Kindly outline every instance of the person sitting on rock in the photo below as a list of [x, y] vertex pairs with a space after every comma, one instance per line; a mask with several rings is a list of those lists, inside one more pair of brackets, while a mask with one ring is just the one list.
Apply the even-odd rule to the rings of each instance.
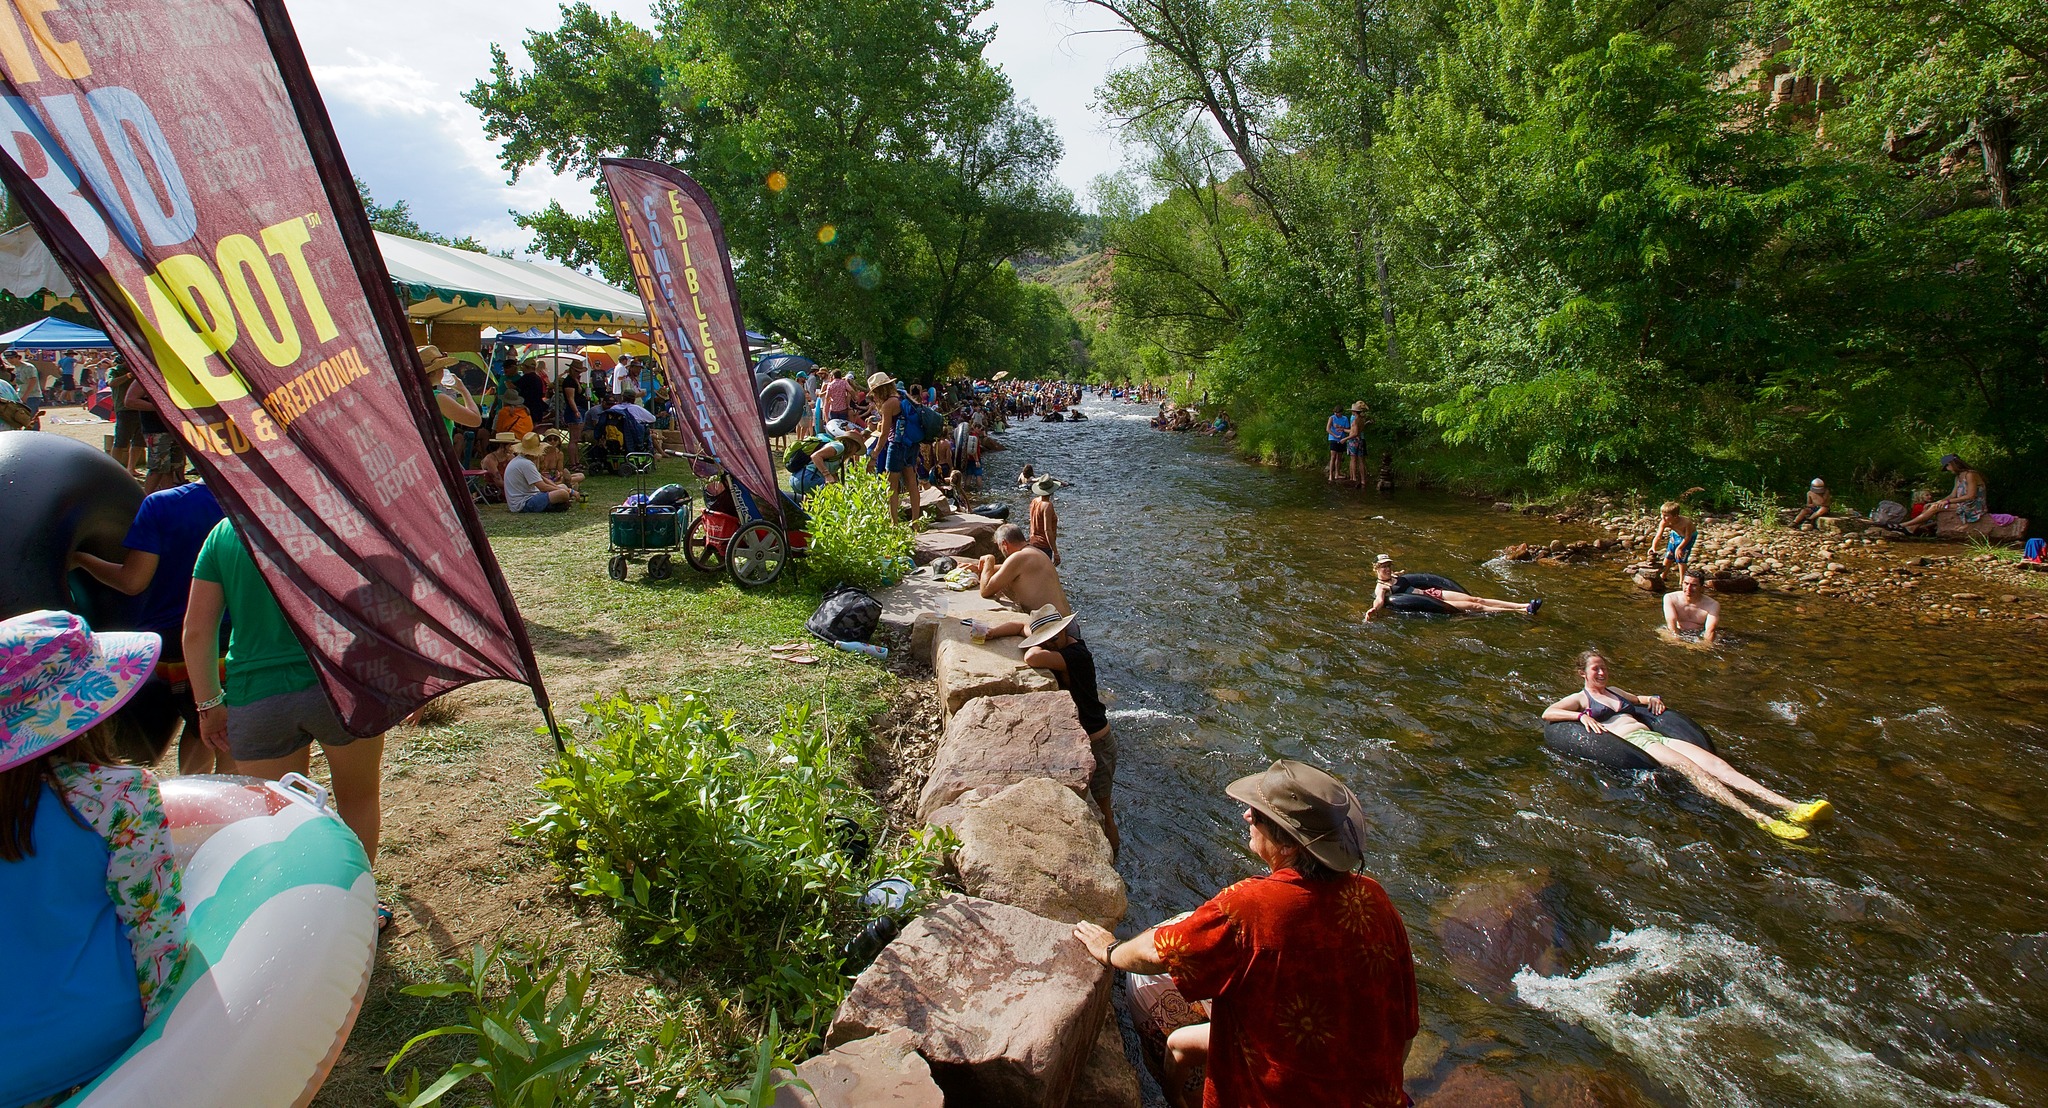
[[1534, 615], [1540, 610], [1543, 601], [1538, 599], [1527, 602], [1516, 602], [1480, 597], [1450, 589], [1422, 585], [1394, 573], [1394, 560], [1386, 554], [1379, 554], [1374, 565], [1376, 580], [1374, 603], [1364, 616], [1365, 622], [1373, 622], [1389, 611], [1388, 600], [1394, 596], [1406, 593], [1426, 596], [1459, 611], [1480, 613], [1514, 611]]
[[[1650, 727], [1648, 721], [1665, 710], [1660, 696], [1630, 694], [1608, 684], [1607, 659], [1597, 651], [1588, 651], [1580, 656], [1581, 690], [1555, 702], [1542, 713], [1545, 722], [1577, 722], [1593, 733], [1610, 733], [1639, 748], [1662, 767], [1679, 773], [1702, 794], [1729, 807], [1780, 839], [1797, 840], [1808, 837], [1807, 824], [1831, 812], [1831, 805], [1823, 798], [1801, 804], [1773, 791], [1735, 769], [1720, 756], [1688, 742], [1670, 740]], [[1782, 811], [1783, 819], [1765, 813], [1743, 798], [1746, 794]]]
[[1091, 955], [1113, 969], [1139, 974], [1168, 973], [1185, 999], [1213, 1001], [1211, 1022], [1182, 1027], [1167, 1037], [1167, 1086], [1184, 1089], [1194, 1073], [1203, 1072], [1202, 1104], [1251, 1108], [1404, 1105], [1403, 1070], [1409, 1044], [1420, 1028], [1414, 960], [1404, 924], [1381, 885], [1360, 872], [1365, 828], [1361, 805], [1350, 789], [1326, 772], [1297, 761], [1282, 760], [1227, 787], [1227, 795], [1243, 804], [1250, 848], [1271, 872], [1235, 883], [1189, 914], [1121, 941], [1091, 921], [1077, 924], [1073, 933]]
[[1063, 614], [1050, 603], [1032, 612], [1021, 646], [1026, 666], [1051, 672], [1060, 688], [1069, 692], [1075, 704], [1081, 726], [1088, 734], [1096, 767], [1089, 781], [1089, 792], [1101, 812], [1104, 832], [1114, 855], [1120, 848], [1120, 839], [1112, 808], [1111, 796], [1117, 759], [1117, 747], [1097, 685], [1095, 660], [1086, 642], [1074, 633], [1074, 614]]
[[[1043, 550], [1029, 544], [1023, 527], [1006, 522], [997, 528], [994, 537], [1002, 556], [984, 555], [977, 563], [981, 597], [1009, 602], [1022, 612], [1030, 612], [1050, 604], [1064, 614], [1072, 611], [1051, 557]], [[1024, 620], [1015, 620], [989, 628], [988, 638], [1024, 634], [1028, 628]]]
[[1691, 636], [1701, 645], [1713, 645], [1718, 630], [1720, 611], [1718, 602], [1707, 594], [1705, 573], [1697, 569], [1689, 569], [1682, 578], [1682, 590], [1667, 593], [1663, 600], [1665, 630], [1671, 637], [1681, 639]]
[[1816, 477], [1811, 483], [1806, 495], [1805, 505], [1791, 518], [1790, 526], [1796, 529], [1809, 524], [1829, 514], [1832, 506], [1832, 495], [1823, 479]]
[[1954, 486], [1949, 496], [1925, 504], [1920, 512], [1900, 526], [1902, 530], [1912, 533], [1940, 532], [1945, 535], [1967, 532], [1984, 517], [1987, 511], [1988, 486], [1981, 474], [1953, 453], [1940, 458], [1940, 466], [1954, 475]]

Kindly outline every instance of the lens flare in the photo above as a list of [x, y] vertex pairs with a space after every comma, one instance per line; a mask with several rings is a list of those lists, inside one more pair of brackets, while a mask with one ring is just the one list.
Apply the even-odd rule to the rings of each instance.
[[929, 327], [921, 318], [911, 317], [904, 325], [906, 333], [914, 338], [922, 338], [928, 333]]
[[788, 186], [788, 177], [782, 172], [778, 170], [768, 173], [765, 182], [768, 189], [773, 192], [781, 192]]
[[829, 244], [835, 241], [837, 236], [837, 231], [834, 225], [828, 223], [820, 226], [816, 233], [817, 241], [822, 244]]
[[861, 256], [856, 254], [846, 258], [844, 266], [848, 271], [857, 275], [867, 268], [867, 261]]

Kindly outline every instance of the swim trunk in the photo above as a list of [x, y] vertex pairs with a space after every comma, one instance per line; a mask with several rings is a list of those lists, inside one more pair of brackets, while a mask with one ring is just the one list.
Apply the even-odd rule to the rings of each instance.
[[1110, 726], [1106, 725], [1100, 731], [1089, 737], [1091, 749], [1095, 762], [1095, 768], [1089, 780], [1089, 793], [1100, 804], [1106, 804], [1110, 799], [1118, 757], [1117, 742]]
[[227, 732], [232, 756], [238, 761], [268, 760], [289, 756], [317, 741], [325, 748], [345, 746], [356, 740], [344, 728], [318, 685], [300, 690], [279, 694], [228, 709]]
[[59, 389], [66, 392], [75, 391], [77, 387], [76, 381], [74, 376], [70, 374], [62, 374], [59, 379]]
[[151, 478], [162, 477], [168, 485], [181, 484], [185, 481], [187, 461], [182, 442], [177, 435], [168, 431], [146, 434], [147, 454], [147, 464], [146, 475]]
[[1329, 450], [1332, 455], [1338, 455], [1343, 453], [1345, 449], [1346, 440], [1338, 439], [1334, 439], [1329, 442]]
[[1697, 532], [1689, 536], [1680, 536], [1674, 532], [1667, 536], [1666, 561], [1682, 565], [1688, 563], [1693, 541], [1697, 536]]
[[118, 410], [114, 417], [114, 446], [118, 449], [126, 449], [144, 446], [145, 444], [140, 418], [143, 413], [133, 410]]

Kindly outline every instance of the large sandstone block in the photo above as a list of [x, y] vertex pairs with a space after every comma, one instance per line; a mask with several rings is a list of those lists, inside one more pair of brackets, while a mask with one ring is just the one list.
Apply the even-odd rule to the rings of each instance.
[[935, 652], [934, 669], [941, 702], [949, 718], [973, 699], [1011, 694], [1039, 692], [1058, 688], [1049, 674], [1023, 666], [1023, 652], [1017, 645], [1022, 639], [1013, 636], [975, 645], [963, 634], [945, 631], [939, 637]]
[[946, 819], [962, 842], [952, 859], [966, 893], [1021, 908], [1042, 916], [1071, 923], [1086, 919], [1113, 929], [1128, 908], [1125, 884], [1114, 868], [1113, 857], [1094, 805], [1066, 786], [1045, 777], [1033, 777], [993, 793], [981, 788], [963, 796], [959, 804], [933, 813]]
[[917, 564], [922, 565], [928, 564], [942, 557], [964, 560], [980, 555], [973, 552], [975, 542], [971, 536], [934, 531], [930, 531], [914, 536], [914, 557]]
[[928, 533], [945, 533], [967, 537], [973, 543], [968, 556], [977, 558], [985, 555], [1001, 555], [994, 539], [995, 530], [1005, 521], [970, 513], [957, 513], [937, 519], [930, 525]]
[[800, 1063], [794, 1075], [810, 1085], [809, 1092], [791, 1085], [777, 1089], [774, 1108], [944, 1108], [944, 1096], [932, 1077], [930, 1067], [916, 1051], [916, 1039], [907, 1031], [896, 1029], [850, 1043]]
[[1123, 1040], [1113, 1011], [1106, 1019], [1068, 1101], [1068, 1108], [1142, 1108], [1142, 1094], [1138, 1076], [1125, 1052]]
[[992, 614], [999, 619], [1018, 615], [1014, 609], [1006, 608], [999, 602], [981, 597], [977, 590], [955, 591], [938, 578], [919, 571], [908, 576], [895, 585], [875, 591], [874, 595], [883, 604], [882, 623], [899, 631], [908, 631], [920, 614], [931, 612], [949, 615], [955, 619], [972, 617], [987, 620]]
[[[934, 813], [977, 788], [999, 790], [1031, 778], [1047, 778], [1079, 795], [1084, 793], [1095, 766], [1087, 735], [1082, 729], [1070, 695], [1061, 691], [985, 697], [968, 702], [953, 718], [938, 749], [919, 802], [919, 818], [930, 822]], [[941, 654], [950, 643], [941, 643]]]
[[1099, 1037], [1110, 1004], [1111, 974], [1073, 938], [1071, 925], [1039, 917], [1021, 909], [950, 894], [907, 927], [858, 978], [827, 1033], [827, 1044], [834, 1047], [900, 1027], [911, 1034], [949, 1104], [1012, 1108], [1063, 1108]]

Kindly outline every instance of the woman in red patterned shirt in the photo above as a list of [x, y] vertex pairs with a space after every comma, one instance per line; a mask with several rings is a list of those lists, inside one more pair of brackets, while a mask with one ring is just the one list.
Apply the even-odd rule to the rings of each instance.
[[1168, 1041], [1172, 1067], [1183, 1071], [1206, 1064], [1203, 1108], [1391, 1108], [1408, 1104], [1401, 1077], [1408, 1045], [1420, 1028], [1414, 966], [1404, 925], [1383, 889], [1372, 878], [1354, 872], [1362, 862], [1363, 819], [1358, 799], [1341, 781], [1310, 765], [1281, 759], [1264, 772], [1237, 780], [1225, 791], [1244, 805], [1251, 847], [1272, 872], [1234, 884], [1190, 914], [1120, 942], [1101, 927], [1083, 921], [1074, 932], [1095, 957], [1113, 968], [1144, 974], [1169, 973], [1187, 1000], [1211, 1000], [1212, 1022], [1179, 1029]]

